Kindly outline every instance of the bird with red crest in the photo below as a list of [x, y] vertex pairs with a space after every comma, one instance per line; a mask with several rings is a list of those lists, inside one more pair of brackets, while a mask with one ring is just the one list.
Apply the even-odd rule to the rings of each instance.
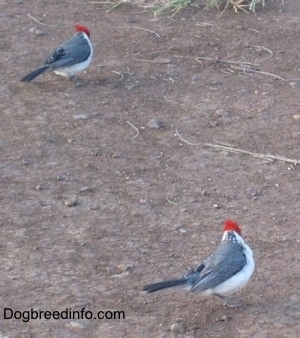
[[84, 25], [76, 24], [74, 27], [76, 31], [75, 35], [69, 40], [57, 48], [55, 50], [46, 60], [43, 66], [31, 72], [22, 78], [20, 81], [25, 82], [29, 82], [47, 71], [52, 71], [55, 73], [69, 78], [86, 69], [89, 65], [93, 56], [93, 48], [90, 39], [90, 32], [88, 28]]
[[[213, 295], [223, 298], [243, 288], [248, 282], [254, 271], [255, 265], [252, 251], [242, 238], [241, 229], [237, 223], [231, 220], [225, 220], [223, 227], [223, 234], [221, 243], [210, 256], [191, 269], [180, 278], [167, 280], [162, 281], [144, 286], [143, 290], [151, 293], [163, 289], [174, 287], [181, 287], [192, 292], [206, 296]], [[228, 302], [227, 305], [235, 305]]]

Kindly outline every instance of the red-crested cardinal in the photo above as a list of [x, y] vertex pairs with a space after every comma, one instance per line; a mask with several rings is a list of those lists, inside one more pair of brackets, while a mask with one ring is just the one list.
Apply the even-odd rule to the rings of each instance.
[[87, 68], [91, 61], [93, 54], [93, 49], [92, 45], [90, 41], [90, 31], [86, 26], [78, 24], [74, 26], [76, 33], [72, 38], [62, 45], [55, 50], [46, 60], [44, 66], [35, 70], [22, 78], [20, 81], [25, 82], [29, 82], [45, 72], [49, 70], [53, 71], [57, 74], [68, 77], [71, 77]]
[[224, 223], [222, 242], [212, 254], [205, 260], [186, 273], [181, 278], [163, 281], [156, 283], [144, 286], [143, 290], [149, 293], [167, 288], [180, 286], [192, 292], [196, 292], [206, 296], [213, 295], [223, 298], [228, 295], [237, 291], [244, 287], [253, 273], [255, 266], [252, 252], [249, 246], [245, 244], [244, 240], [241, 236], [241, 230], [237, 223], [227, 219]]

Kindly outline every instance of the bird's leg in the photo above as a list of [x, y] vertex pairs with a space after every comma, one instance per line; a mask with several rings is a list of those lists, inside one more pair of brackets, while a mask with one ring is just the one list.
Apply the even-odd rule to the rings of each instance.
[[68, 79], [70, 82], [75, 83], [75, 86], [78, 87], [82, 86], [84, 84], [84, 80], [81, 78], [73, 74], [69, 74]]
[[228, 298], [224, 296], [219, 295], [215, 295], [218, 297], [223, 300], [224, 304], [224, 306], [233, 307], [239, 307], [244, 306], [244, 304], [241, 300], [232, 298]]
[[71, 82], [73, 82], [77, 80], [77, 76], [72, 73], [70, 73], [66, 75], [67, 80]]

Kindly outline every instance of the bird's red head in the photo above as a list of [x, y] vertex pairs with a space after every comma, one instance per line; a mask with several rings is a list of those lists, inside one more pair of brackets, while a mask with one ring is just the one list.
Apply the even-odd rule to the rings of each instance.
[[225, 232], [226, 231], [234, 231], [238, 233], [240, 236], [241, 234], [241, 229], [237, 223], [231, 220], [225, 220], [224, 223], [223, 231]]
[[83, 33], [87, 34], [88, 37], [90, 37], [90, 33], [89, 29], [85, 26], [83, 25], [77, 24], [75, 25], [74, 26], [75, 30], [78, 32], [85, 32]]

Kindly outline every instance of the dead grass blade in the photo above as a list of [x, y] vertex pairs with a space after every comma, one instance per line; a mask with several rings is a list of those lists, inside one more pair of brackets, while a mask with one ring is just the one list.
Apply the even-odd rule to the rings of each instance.
[[208, 147], [224, 151], [235, 153], [246, 154], [256, 158], [266, 159], [264, 160], [272, 161], [276, 160], [297, 165], [295, 164], [300, 164], [300, 160], [292, 159], [287, 158], [283, 156], [268, 154], [264, 154], [252, 152], [236, 148], [221, 145], [207, 143], [203, 144]]

